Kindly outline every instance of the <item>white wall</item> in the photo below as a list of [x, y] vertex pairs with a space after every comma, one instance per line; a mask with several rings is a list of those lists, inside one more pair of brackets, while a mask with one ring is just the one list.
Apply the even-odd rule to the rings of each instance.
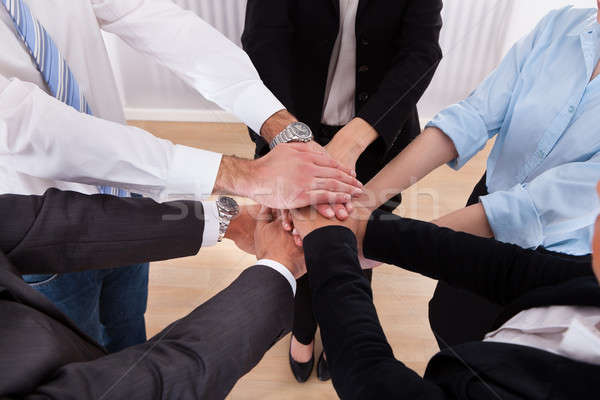
[[[427, 119], [443, 108], [467, 96], [494, 67], [514, 42], [531, 30], [549, 10], [572, 4], [578, 7], [596, 7], [596, 0], [445, 0], [443, 13], [444, 23], [441, 39], [444, 58], [431, 85], [419, 105], [421, 117]], [[107, 42], [129, 119], [187, 120], [212, 121], [230, 121], [236, 119], [223, 112], [187, 86], [167, 70], [129, 48], [118, 39], [107, 35]], [[173, 0], [178, 4], [197, 13], [235, 42], [239, 44], [244, 18], [246, 0]]]
[[510, 28], [507, 36], [505, 40], [505, 45], [504, 52], [508, 51], [515, 42], [525, 35], [551, 10], [562, 8], [569, 5], [580, 8], [596, 8], [596, 0], [517, 0], [510, 22]]

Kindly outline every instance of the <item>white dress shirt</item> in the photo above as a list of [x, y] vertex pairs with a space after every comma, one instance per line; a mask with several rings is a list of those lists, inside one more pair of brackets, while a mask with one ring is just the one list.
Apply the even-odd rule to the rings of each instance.
[[508, 343], [532, 347], [563, 356], [570, 359], [591, 364], [600, 365], [600, 308], [589, 307], [552, 306], [551, 307], [535, 308], [521, 312], [508, 321], [499, 329], [486, 335], [484, 341]]
[[330, 62], [325, 96], [324, 109], [322, 117], [322, 123], [331, 126], [344, 126], [355, 117], [356, 68], [356, 35], [355, 31], [357, 11], [359, 0], [340, 0], [340, 26], [338, 36], [334, 46]]
[[[133, 48], [151, 56], [158, 62], [166, 66], [203, 95], [234, 114], [256, 131], [274, 113], [284, 108], [263, 84], [247, 55], [213, 28], [195, 15], [166, 0], [25, 0], [32, 13], [44, 26], [65, 58], [94, 113], [94, 117], [82, 114], [49, 96], [47, 87], [18, 34], [8, 12], [0, 5], [0, 141], [0, 193], [40, 194], [51, 187], [91, 194], [97, 192], [97, 185], [117, 186], [160, 200], [177, 198], [184, 195], [197, 198], [212, 193], [221, 158], [220, 154], [173, 144], [137, 128], [126, 126], [123, 109], [101, 30], [116, 34]], [[216, 220], [206, 223], [210, 237], [205, 240], [206, 245], [215, 243], [218, 224]]]

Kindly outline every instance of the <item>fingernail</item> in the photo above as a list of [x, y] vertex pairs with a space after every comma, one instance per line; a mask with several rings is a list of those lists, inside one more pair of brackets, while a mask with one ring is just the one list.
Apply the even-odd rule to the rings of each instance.
[[339, 212], [340, 216], [343, 218], [347, 218], [348, 216], [348, 214], [345, 209], [341, 209]]
[[334, 210], [328, 209], [326, 212], [326, 216], [329, 218], [333, 218], [335, 215], [336, 214], [332, 211]]
[[363, 194], [365, 192], [361, 189], [355, 189], [353, 192], [353, 194], [354, 196]]
[[354, 178], [355, 176], [356, 178], [357, 174], [355, 170], [353, 170], [352, 169], [351, 174]]

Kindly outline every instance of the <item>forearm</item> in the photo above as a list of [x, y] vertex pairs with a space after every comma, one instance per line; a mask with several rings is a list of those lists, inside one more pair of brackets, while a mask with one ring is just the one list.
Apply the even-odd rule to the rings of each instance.
[[312, 290], [313, 306], [316, 318], [320, 326], [323, 343], [335, 388], [341, 398], [347, 399], [358, 398], [371, 398], [374, 393], [384, 393], [386, 378], [396, 368], [404, 366], [396, 361], [379, 322], [373, 302], [370, 285], [362, 273], [357, 256], [356, 242], [351, 231], [347, 229], [333, 226], [320, 229], [308, 235], [304, 241], [304, 246], [309, 279]]
[[183, 398], [188, 399], [224, 399], [238, 379], [255, 367], [268, 349], [290, 330], [292, 324], [293, 298], [289, 283], [277, 272], [265, 266], [254, 266], [243, 272], [231, 285], [197, 308], [187, 316], [174, 322], [147, 342], [92, 361], [67, 364], [60, 368], [30, 395], [32, 399], [80, 399], [85, 392], [86, 397], [95, 399], [106, 398], [138, 400]]
[[[15, 79], [3, 82], [4, 86], [0, 91], [0, 140], [5, 144], [0, 151], [0, 165], [10, 165], [13, 170], [35, 177], [49, 180], [73, 182], [97, 186], [114, 186], [157, 198], [167, 198], [173, 194], [205, 195], [211, 193], [221, 156], [216, 153], [174, 144], [166, 140], [160, 139], [143, 130], [83, 114], [48, 95], [35, 85]], [[0, 182], [1, 189], [11, 182]], [[12, 193], [10, 185], [7, 191]]]
[[102, 29], [117, 35], [137, 51], [144, 53], [168, 68], [201, 94], [236, 116], [255, 131], [259, 132], [265, 121], [276, 112], [285, 108], [265, 86], [246, 53], [214, 28], [193, 13], [185, 10], [170, 1], [106, 0], [92, 0], [95, 12]]
[[453, 143], [442, 131], [436, 128], [427, 128], [423, 132], [368, 183], [365, 188], [366, 194], [357, 201], [375, 209], [397, 194], [408, 188], [420, 180], [432, 171], [457, 157], [457, 153]]
[[444, 281], [453, 286], [470, 291], [498, 304], [506, 304], [530, 290], [540, 287], [556, 284], [575, 277], [588, 275], [592, 272], [589, 264], [574, 264], [559, 257], [544, 254], [516, 246], [439, 227], [429, 223], [402, 218], [394, 215], [376, 211], [368, 224], [363, 244], [364, 254], [367, 258], [395, 265], [416, 272], [433, 279]]
[[168, 259], [194, 255], [201, 248], [205, 223], [202, 203], [192, 202], [157, 203], [148, 198], [123, 198], [101, 195], [88, 196], [74, 192], [65, 192], [50, 188], [44, 196], [29, 196], [7, 195], [0, 196], [0, 212], [5, 228], [0, 236], [2, 250], [21, 273], [64, 273], [97, 268], [106, 268], [142, 262]]
[[438, 226], [448, 228], [458, 232], [462, 232], [486, 238], [493, 238], [494, 234], [489, 223], [484, 209], [481, 203], [478, 203], [450, 213], [431, 222]]

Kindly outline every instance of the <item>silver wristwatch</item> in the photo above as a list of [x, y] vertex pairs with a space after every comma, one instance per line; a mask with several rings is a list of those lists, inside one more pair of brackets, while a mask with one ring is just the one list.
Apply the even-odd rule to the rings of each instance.
[[216, 203], [218, 212], [219, 222], [219, 231], [218, 242], [222, 241], [226, 233], [231, 221], [239, 212], [239, 207], [237, 203], [234, 199], [229, 197], [222, 196], [218, 198]]
[[270, 149], [274, 148], [279, 144], [283, 143], [296, 142], [309, 142], [313, 139], [313, 135], [311, 130], [309, 126], [301, 122], [295, 122], [289, 125], [274, 138], [270, 144]]

